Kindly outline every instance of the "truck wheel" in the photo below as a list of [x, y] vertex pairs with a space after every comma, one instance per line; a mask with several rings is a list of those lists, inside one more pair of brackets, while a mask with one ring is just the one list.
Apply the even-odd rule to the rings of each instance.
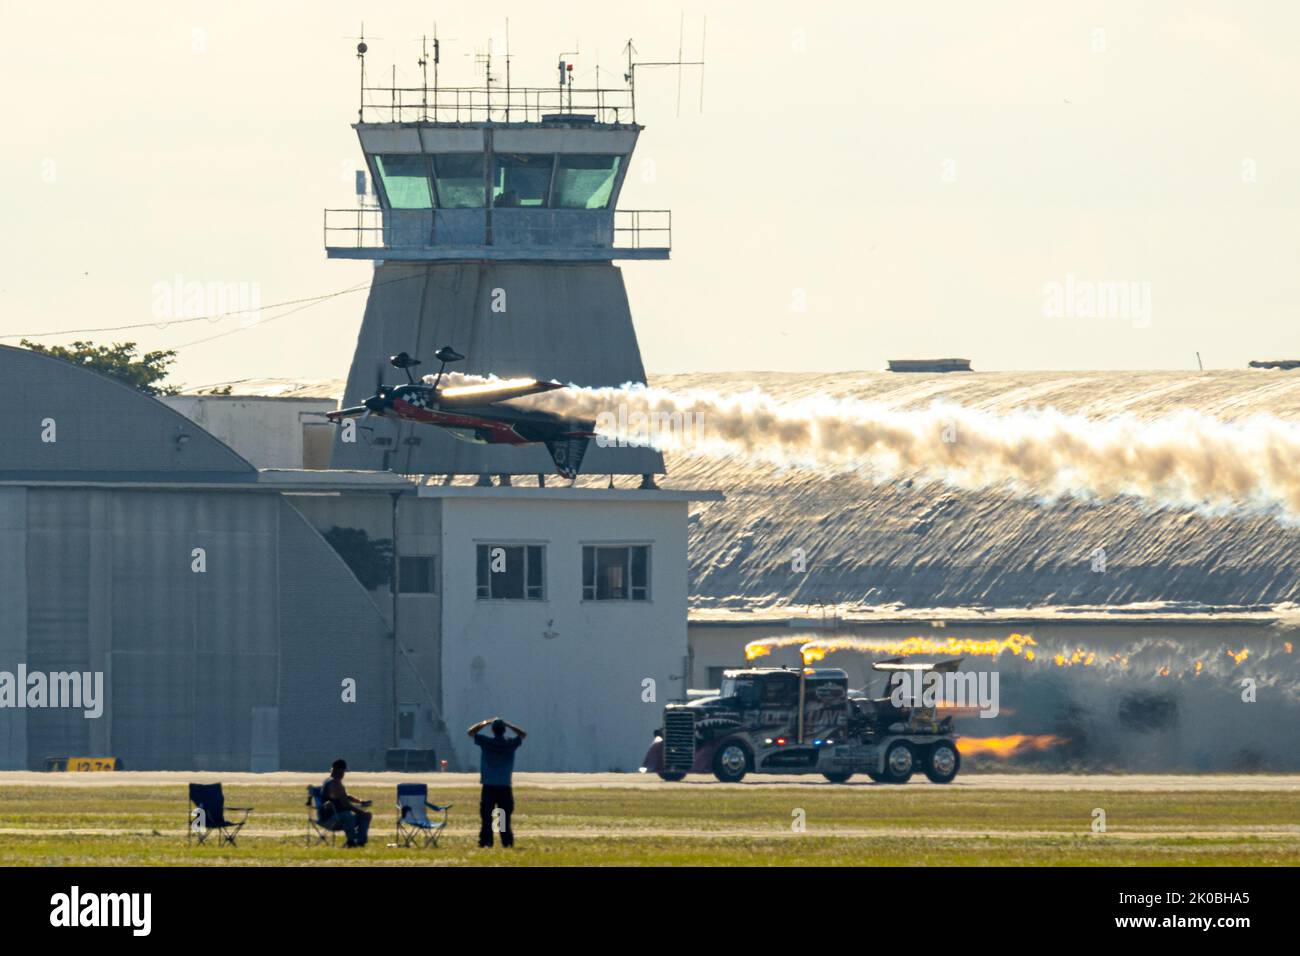
[[662, 779], [669, 782], [677, 782], [682, 780], [686, 777], [686, 772], [664, 772], [658, 772], [658, 776]]
[[912, 775], [916, 767], [916, 756], [913, 748], [909, 742], [900, 740], [890, 745], [886, 752], [884, 773], [885, 782], [900, 784], [906, 783]]
[[871, 771], [868, 771], [868, 775], [872, 781], [879, 784], [888, 782], [888, 778], [883, 774]]
[[743, 779], [750, 767], [750, 757], [745, 747], [738, 742], [733, 741], [724, 744], [718, 749], [713, 761], [713, 771], [717, 779], [722, 782], [738, 782]]
[[955, 777], [960, 767], [960, 755], [954, 743], [946, 740], [935, 744], [930, 748], [925, 760], [925, 773], [929, 780], [938, 784], [950, 783]]
[[836, 784], [846, 783], [853, 775], [851, 772], [835, 772], [831, 773], [824, 773], [823, 776], [830, 782]]

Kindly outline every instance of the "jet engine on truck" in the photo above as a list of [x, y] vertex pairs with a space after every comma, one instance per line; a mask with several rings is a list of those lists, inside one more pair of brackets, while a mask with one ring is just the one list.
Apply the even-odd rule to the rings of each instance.
[[721, 689], [709, 696], [665, 706], [663, 719], [641, 768], [669, 781], [679, 781], [689, 773], [712, 773], [722, 782], [738, 782], [748, 773], [785, 774], [821, 774], [830, 782], [843, 783], [859, 772], [880, 783], [904, 783], [918, 770], [935, 783], [950, 783], [961, 767], [950, 716], [939, 718], [934, 707], [921, 707], [918, 701], [902, 707], [890, 698], [891, 679], [897, 671], [955, 670], [961, 659], [934, 664], [905, 663], [900, 659], [873, 663], [874, 671], [886, 673], [884, 697], [871, 697], [867, 692], [850, 690], [846, 671], [836, 668], [749, 668], [724, 671]]

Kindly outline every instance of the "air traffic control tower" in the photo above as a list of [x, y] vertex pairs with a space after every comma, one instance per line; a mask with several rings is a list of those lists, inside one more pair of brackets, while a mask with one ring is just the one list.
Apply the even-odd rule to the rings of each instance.
[[[500, 83], [487, 60], [486, 84], [478, 88], [438, 88], [434, 47], [434, 82], [418, 87], [366, 86], [364, 42], [357, 47], [361, 68], [361, 105], [355, 126], [377, 202], [365, 202], [365, 184], [358, 175], [359, 206], [325, 211], [325, 245], [329, 258], [374, 260], [375, 268], [343, 404], [360, 404], [380, 383], [400, 381], [387, 358], [403, 350], [423, 360], [425, 372], [437, 371], [433, 351], [448, 344], [468, 357], [455, 371], [506, 377], [525, 376], [595, 387], [646, 381], [618, 259], [667, 259], [672, 238], [669, 212], [616, 209], [640, 130], [635, 118], [635, 65], [630, 65], [625, 88], [577, 90], [563, 61], [554, 88], [519, 88]], [[543, 446], [487, 446], [460, 441], [440, 429], [372, 417], [349, 444], [336, 434], [331, 466], [433, 475], [551, 475], [553, 466]], [[664, 472], [662, 456], [652, 448], [600, 447], [593, 441], [583, 465], [583, 473], [652, 476]]]

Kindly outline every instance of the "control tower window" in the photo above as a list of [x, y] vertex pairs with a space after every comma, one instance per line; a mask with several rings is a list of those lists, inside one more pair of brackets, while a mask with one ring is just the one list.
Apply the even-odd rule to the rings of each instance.
[[507, 207], [546, 207], [550, 189], [554, 159], [552, 154], [496, 154], [493, 182], [493, 206], [498, 208]]
[[618, 155], [589, 155], [561, 154], [558, 159], [553, 205], [562, 208], [591, 209], [603, 209], [609, 206], [622, 157]]
[[437, 194], [438, 204], [441, 208], [483, 208], [485, 204], [484, 197], [484, 160], [482, 154], [444, 154], [433, 157], [435, 186]]
[[390, 154], [374, 156], [389, 206], [394, 209], [428, 209], [432, 207], [432, 200], [425, 157], [418, 154]]

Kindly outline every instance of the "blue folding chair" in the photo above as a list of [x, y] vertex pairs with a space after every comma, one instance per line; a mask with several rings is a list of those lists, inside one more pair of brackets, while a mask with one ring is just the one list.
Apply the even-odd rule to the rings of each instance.
[[[254, 808], [225, 807], [222, 784], [190, 784], [189, 786], [189, 799], [192, 807], [187, 835], [187, 845], [197, 836], [198, 844], [205, 844], [208, 834], [215, 831], [218, 835], [218, 844], [236, 845], [236, 837], [247, 821], [248, 816]], [[226, 810], [243, 812], [243, 818], [237, 821], [228, 820], [225, 816]]]
[[[447, 825], [450, 805], [441, 806], [428, 802], [428, 785], [411, 783], [397, 785], [397, 845], [407, 848], [420, 841], [423, 847], [436, 847], [441, 834]], [[442, 814], [441, 820], [430, 820], [426, 811], [431, 809]]]
[[325, 809], [322, 786], [308, 786], [306, 804], [309, 808], [307, 819], [306, 842], [308, 846], [327, 843], [336, 845], [338, 834], [341, 829], [340, 822], [336, 816], [324, 816]]

